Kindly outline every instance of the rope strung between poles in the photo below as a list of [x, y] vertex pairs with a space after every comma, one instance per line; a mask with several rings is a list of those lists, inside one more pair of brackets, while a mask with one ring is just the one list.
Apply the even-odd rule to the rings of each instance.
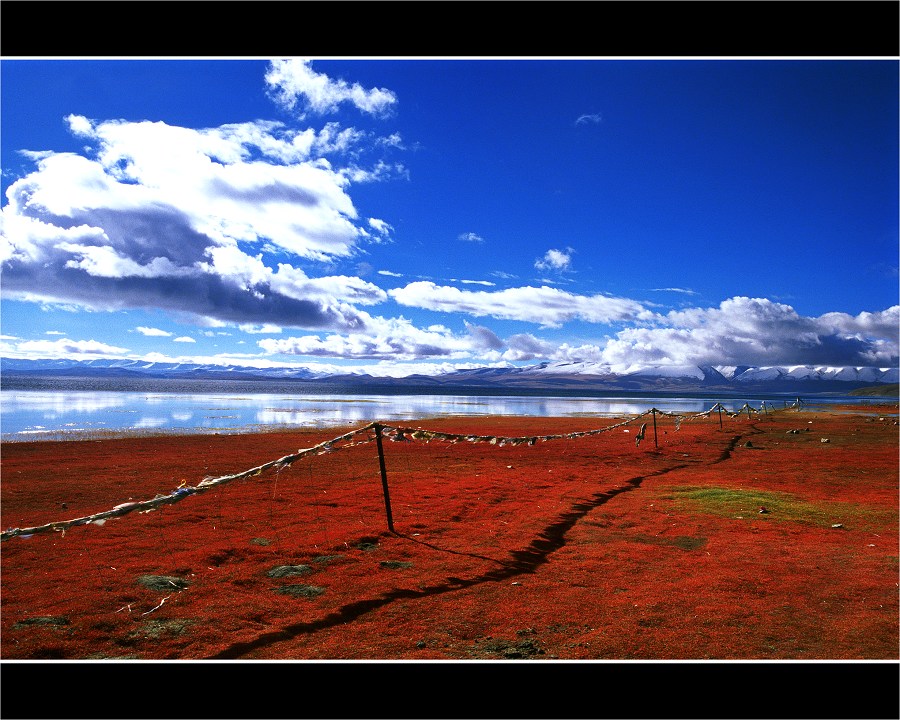
[[387, 425], [379, 423], [385, 437], [395, 442], [403, 442], [415, 440], [423, 440], [427, 442], [434, 440], [449, 442], [453, 444], [460, 442], [481, 443], [486, 443], [499, 446], [511, 445], [515, 446], [525, 444], [530, 445], [551, 440], [562, 439], [571, 439], [599, 434], [631, 423], [653, 412], [649, 410], [639, 415], [635, 416], [622, 422], [599, 429], [561, 434], [511, 437], [487, 435], [461, 434], [432, 431], [419, 428], [402, 427]]
[[[65, 533], [66, 528], [90, 524], [102, 525], [109, 518], [119, 517], [134, 512], [149, 512], [161, 506], [178, 502], [189, 496], [203, 492], [211, 488], [237, 480], [257, 476], [269, 469], [289, 466], [294, 462], [309, 455], [329, 453], [337, 449], [334, 444], [351, 439], [354, 436], [374, 428], [375, 422], [340, 436], [239, 473], [212, 478], [206, 478], [195, 486], [181, 486], [168, 495], [159, 495], [149, 500], [138, 502], [129, 502], [118, 505], [110, 510], [66, 521], [57, 521], [34, 527], [9, 529], [0, 533], [0, 540], [4, 541], [17, 536], [27, 536], [50, 531]], [[371, 441], [367, 439], [351, 445], [363, 444]]]
[[[107, 519], [119, 517], [135, 512], [146, 513], [164, 505], [176, 503], [190, 496], [233, 481], [257, 476], [270, 469], [286, 467], [307, 456], [328, 453], [341, 449], [371, 442], [376, 439], [376, 428], [380, 428], [384, 436], [392, 441], [436, 440], [454, 443], [460, 442], [487, 443], [499, 446], [533, 444], [558, 439], [571, 439], [601, 434], [629, 424], [649, 415], [661, 415], [674, 418], [677, 431], [682, 420], [709, 416], [715, 411], [723, 411], [734, 419], [744, 412], [761, 412], [745, 404], [738, 412], [730, 413], [718, 402], [707, 411], [689, 416], [664, 411], [654, 408], [615, 424], [592, 430], [560, 434], [513, 437], [448, 433], [415, 428], [394, 426], [373, 422], [334, 438], [239, 473], [204, 479], [195, 486], [182, 485], [169, 494], [157, 496], [149, 500], [123, 503], [107, 511], [64, 521], [57, 521], [34, 527], [12, 528], [0, 533], [0, 541], [47, 532], [60, 532], [64, 535], [67, 528], [89, 524], [102, 525]], [[373, 431], [365, 439], [346, 444], [356, 436]], [[799, 408], [802, 401], [798, 399], [785, 409]], [[643, 438], [644, 427], [636, 440], [637, 446]]]

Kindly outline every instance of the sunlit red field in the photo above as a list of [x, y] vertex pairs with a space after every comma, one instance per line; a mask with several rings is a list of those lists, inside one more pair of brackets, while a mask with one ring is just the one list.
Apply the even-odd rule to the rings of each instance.
[[[898, 660], [898, 434], [896, 405], [815, 412], [788, 410], [750, 416], [709, 416], [676, 423], [661, 415], [637, 445], [638, 422], [597, 434], [510, 445], [436, 439], [383, 443], [389, 497], [384, 496], [376, 442], [356, 444], [214, 487], [171, 504], [61, 531], [11, 537], [2, 543], [2, 659], [481, 660]], [[2, 528], [27, 528], [89, 515], [261, 465], [341, 434], [325, 431], [120, 438], [6, 444], [2, 447]], [[518, 438], [593, 430], [620, 423], [624, 418], [446, 417], [407, 424], [442, 433]]]

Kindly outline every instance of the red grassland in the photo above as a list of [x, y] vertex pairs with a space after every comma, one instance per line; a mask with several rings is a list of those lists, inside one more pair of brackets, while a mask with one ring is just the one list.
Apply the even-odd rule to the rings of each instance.
[[[898, 660], [898, 454], [897, 407], [853, 407], [846, 412], [782, 411], [719, 419], [716, 415], [676, 423], [662, 415], [637, 445], [638, 423], [583, 437], [501, 447], [487, 442], [383, 441], [393, 530], [388, 527], [376, 442], [345, 447], [210, 489], [169, 505], [56, 532], [11, 537], [2, 543], [2, 659], [483, 660]], [[2, 447], [2, 528], [25, 528], [89, 515], [264, 464], [338, 435], [325, 430], [228, 435], [134, 437], [71, 441], [8, 443]], [[602, 428], [622, 421], [602, 418], [447, 417], [406, 424], [440, 432], [512, 437], [562, 434]]]

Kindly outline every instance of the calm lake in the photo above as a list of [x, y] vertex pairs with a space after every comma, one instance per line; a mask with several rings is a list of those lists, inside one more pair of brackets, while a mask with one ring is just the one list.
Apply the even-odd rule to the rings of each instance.
[[[412, 421], [447, 415], [471, 416], [506, 415], [546, 417], [585, 416], [585, 429], [591, 428], [590, 418], [638, 415], [652, 408], [687, 415], [704, 412], [719, 402], [731, 412], [739, 410], [748, 402], [752, 408], [760, 408], [760, 398], [682, 397], [577, 397], [461, 395], [340, 395], [278, 393], [204, 392], [200, 393], [166, 392], [4, 390], [0, 395], [0, 439], [5, 442], [45, 439], [58, 440], [115, 433], [130, 434], [169, 432], [186, 433], [209, 432], [231, 433], [278, 429], [339, 427], [378, 420], [386, 422]], [[851, 396], [803, 399], [809, 406], [842, 403], [869, 404], [885, 401]], [[796, 398], [766, 398], [768, 408], [783, 408]]]

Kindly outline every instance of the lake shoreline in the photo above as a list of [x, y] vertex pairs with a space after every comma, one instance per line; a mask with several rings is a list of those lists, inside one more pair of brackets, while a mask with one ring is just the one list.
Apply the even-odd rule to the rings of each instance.
[[476, 417], [503, 415], [546, 417], [558, 416], [619, 417], [639, 414], [654, 408], [688, 417], [706, 411], [718, 402], [730, 413], [747, 406], [766, 412], [799, 405], [811, 409], [874, 407], [891, 402], [885, 397], [863, 396], [762, 397], [749, 395], [729, 396], [713, 393], [688, 395], [623, 393], [609, 396], [492, 394], [488, 395], [418, 394], [303, 394], [298, 392], [240, 393], [240, 385], [229, 384], [224, 392], [175, 392], [166, 384], [154, 383], [151, 390], [125, 392], [109, 390], [8, 390], [2, 394], [2, 431], [0, 442], [20, 442], [34, 439], [57, 440], [131, 436], [265, 432], [323, 428], [341, 428], [360, 421], [398, 422], [453, 415]]

